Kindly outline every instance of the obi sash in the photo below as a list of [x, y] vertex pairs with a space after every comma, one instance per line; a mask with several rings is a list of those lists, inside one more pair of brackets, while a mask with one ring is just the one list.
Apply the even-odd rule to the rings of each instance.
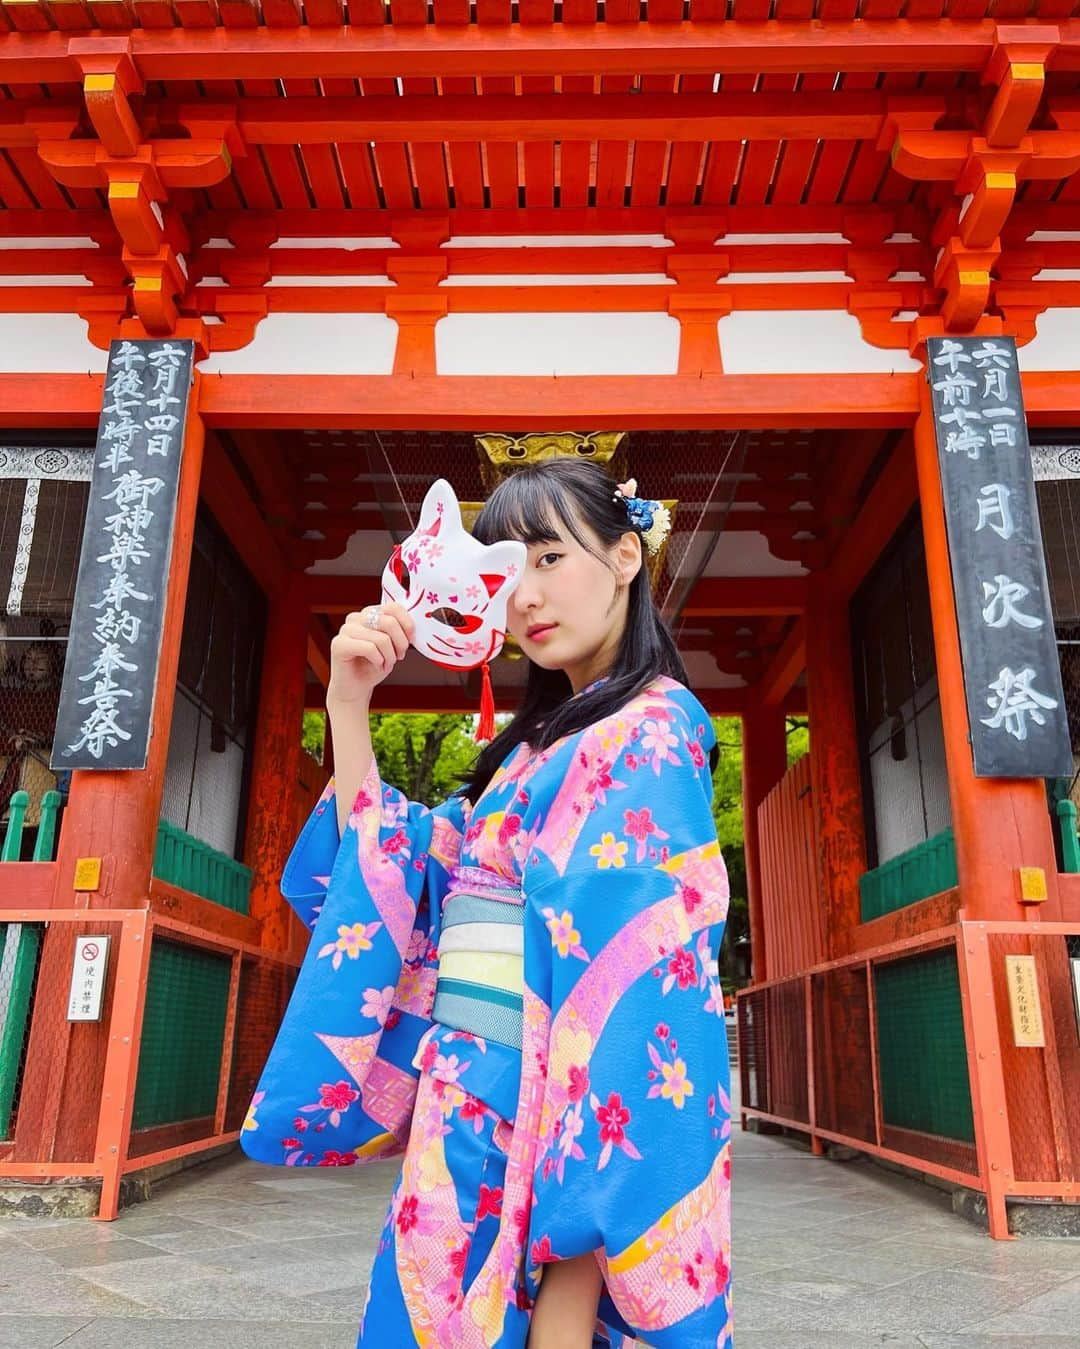
[[432, 1016], [436, 1023], [520, 1050], [522, 1046], [523, 967], [523, 895], [520, 887], [484, 868], [462, 867], [455, 869], [442, 910], [439, 946], [439, 969]]

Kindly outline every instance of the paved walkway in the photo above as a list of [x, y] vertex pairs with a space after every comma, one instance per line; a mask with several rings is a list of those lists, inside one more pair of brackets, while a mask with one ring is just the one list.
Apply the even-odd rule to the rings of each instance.
[[[236, 1155], [170, 1180], [150, 1202], [123, 1213], [116, 1222], [10, 1220], [0, 1225], [0, 1349], [243, 1349], [352, 1349], [368, 1269], [394, 1172], [392, 1163], [345, 1171], [283, 1171], [259, 1167]], [[1080, 1347], [1080, 1242], [1023, 1239], [995, 1244], [949, 1211], [947, 1198], [926, 1186], [882, 1171], [863, 1160], [841, 1163], [822, 1160], [779, 1138], [735, 1133], [735, 1272], [737, 1349], [976, 1349]]]

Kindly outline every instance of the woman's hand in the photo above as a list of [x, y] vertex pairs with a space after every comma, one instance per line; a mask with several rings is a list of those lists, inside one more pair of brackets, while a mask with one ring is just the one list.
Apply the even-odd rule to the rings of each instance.
[[[414, 628], [413, 619], [400, 604], [386, 603], [349, 614], [331, 643], [331, 668], [326, 702], [340, 706], [344, 704], [367, 705], [374, 688], [385, 679], [406, 653]], [[371, 626], [373, 618], [378, 626]]]

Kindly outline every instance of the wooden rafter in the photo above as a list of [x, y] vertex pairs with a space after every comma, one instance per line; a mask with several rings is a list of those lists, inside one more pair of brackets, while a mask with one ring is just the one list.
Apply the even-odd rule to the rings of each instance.
[[[231, 120], [247, 145], [406, 143], [481, 141], [646, 140], [662, 142], [735, 141], [764, 139], [876, 139], [890, 114], [917, 114], [930, 121], [963, 112], [962, 99], [915, 95], [891, 99], [880, 93], [838, 91], [793, 98], [771, 93], [511, 94], [417, 94], [406, 96], [366, 95], [359, 98], [298, 97], [237, 99], [227, 104], [147, 104], [144, 119], [164, 126], [181, 125], [198, 137], [204, 126]], [[9, 124], [0, 123], [0, 144], [6, 136], [28, 138], [25, 121], [13, 117]]]

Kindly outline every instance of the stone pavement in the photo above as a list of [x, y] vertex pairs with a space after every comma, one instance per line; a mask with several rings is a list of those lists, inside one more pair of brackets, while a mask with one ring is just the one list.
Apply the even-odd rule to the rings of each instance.
[[[148, 1202], [124, 1212], [116, 1222], [9, 1220], [0, 1225], [0, 1349], [255, 1349], [353, 1349], [365, 1282], [395, 1169], [392, 1163], [347, 1170], [285, 1171], [259, 1167], [236, 1155], [174, 1177]], [[842, 1163], [815, 1158], [789, 1141], [735, 1131], [735, 1263], [737, 1349], [977, 1349], [1080, 1347], [1080, 1242], [1026, 1238], [995, 1244], [950, 1211], [947, 1197], [923, 1184], [880, 1170], [864, 1160]]]

